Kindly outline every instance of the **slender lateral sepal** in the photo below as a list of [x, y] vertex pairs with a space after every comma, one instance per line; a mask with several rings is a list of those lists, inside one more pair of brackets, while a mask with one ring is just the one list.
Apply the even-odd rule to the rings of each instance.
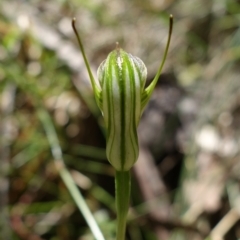
[[93, 89], [95, 96], [96, 101], [99, 108], [102, 109], [102, 103], [101, 90], [97, 84], [93, 76], [88, 60], [86, 56], [84, 48], [81, 40], [80, 35], [79, 35], [75, 25], [76, 20], [74, 17], [72, 20], [72, 27], [77, 38], [78, 43], [83, 56], [84, 62], [87, 68], [87, 69], [89, 76]]
[[172, 34], [173, 24], [173, 15], [170, 15], [169, 18], [169, 29], [168, 38], [164, 53], [162, 60], [156, 75], [151, 83], [145, 90], [142, 96], [141, 102], [142, 106], [142, 111], [143, 111], [146, 105], [150, 99], [151, 96], [158, 80], [160, 76], [164, 65], [166, 60], [170, 44]]

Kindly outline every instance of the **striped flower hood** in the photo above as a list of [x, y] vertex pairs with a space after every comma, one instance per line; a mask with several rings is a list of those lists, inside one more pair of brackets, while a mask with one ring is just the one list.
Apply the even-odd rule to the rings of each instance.
[[116, 50], [112, 51], [99, 67], [97, 74], [101, 89], [101, 100], [99, 106], [102, 111], [107, 132], [107, 158], [116, 170], [129, 170], [138, 158], [139, 149], [138, 145], [137, 128], [143, 108], [141, 102], [147, 75], [147, 70], [142, 60], [127, 53], [117, 46]]

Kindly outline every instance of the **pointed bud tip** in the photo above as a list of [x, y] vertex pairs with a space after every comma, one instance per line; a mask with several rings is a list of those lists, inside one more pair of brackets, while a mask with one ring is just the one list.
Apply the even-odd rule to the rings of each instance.
[[170, 27], [172, 27], [173, 23], [173, 15], [171, 14], [169, 15]]
[[116, 42], [116, 50], [119, 50], [120, 49], [119, 42]]
[[74, 16], [72, 19], [72, 26], [75, 32], [75, 27], [76, 19]]

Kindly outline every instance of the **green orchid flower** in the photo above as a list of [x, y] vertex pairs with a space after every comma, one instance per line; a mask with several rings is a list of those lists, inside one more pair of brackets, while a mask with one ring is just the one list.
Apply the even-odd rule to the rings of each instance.
[[130, 169], [137, 160], [139, 153], [139, 149], [137, 131], [137, 127], [144, 109], [150, 98], [160, 75], [166, 59], [170, 43], [173, 24], [173, 18], [170, 14], [170, 23], [168, 39], [162, 61], [155, 77], [149, 86], [145, 88], [147, 73], [147, 69], [141, 59], [135, 57], [121, 49], [117, 43], [116, 47], [100, 65], [97, 72], [98, 82], [94, 79], [87, 59], [85, 53], [82, 42], [75, 27], [75, 19], [73, 19], [72, 24], [75, 33], [77, 37], [78, 41], [91, 82], [97, 104], [102, 112], [107, 132], [107, 157], [109, 161], [116, 170], [115, 180], [117, 220], [117, 231], [116, 240], [125, 240], [126, 222], [129, 205], [131, 177], [130, 176]]
[[165, 62], [170, 43], [173, 23], [173, 18], [170, 14], [170, 23], [168, 39], [163, 58], [156, 75], [154, 79], [149, 86], [145, 88], [147, 73], [146, 67], [142, 60], [137, 57], [135, 57], [121, 49], [117, 43], [116, 50], [114, 50], [108, 55], [107, 59], [102, 62], [97, 71], [98, 83], [94, 78], [84, 51], [83, 45], [75, 27], [75, 18], [72, 22], [72, 25], [77, 37], [78, 41], [91, 82], [97, 104], [102, 112], [107, 132], [107, 150], [106, 148], [107, 157], [112, 166], [118, 171], [128, 171], [134, 164], [138, 158], [139, 150], [137, 131], [137, 127], [139, 123], [141, 115], [152, 94], [152, 93], [160, 75]]

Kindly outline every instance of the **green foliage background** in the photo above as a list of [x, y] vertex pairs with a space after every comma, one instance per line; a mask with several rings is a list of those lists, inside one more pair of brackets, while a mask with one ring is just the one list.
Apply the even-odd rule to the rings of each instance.
[[[87, 74], [71, 28], [71, 18], [76, 16], [78, 27], [82, 36], [87, 55], [95, 72], [98, 66], [115, 46], [116, 41], [128, 52], [141, 58], [147, 66], [150, 81], [160, 62], [167, 37], [168, 25], [168, 14], [173, 14], [175, 19], [172, 42], [164, 74], [173, 74], [175, 81], [174, 86], [181, 90], [181, 99], [175, 102], [174, 114], [177, 114], [181, 122], [181, 126], [176, 135], [177, 151], [183, 154], [178, 175], [163, 180], [166, 191], [150, 201], [145, 201], [141, 194], [138, 177], [134, 177], [132, 203], [129, 218], [127, 239], [167, 239], [176, 240], [189, 239], [193, 240], [204, 239], [240, 239], [239, 171], [240, 89], [240, 2], [235, 0], [183, 0], [147, 1], [73, 0], [69, 1], [61, 0], [50, 1], [36, 0], [1, 0], [0, 5], [0, 210], [0, 239], [56, 240], [79, 239], [93, 239], [92, 235], [61, 179], [53, 159], [50, 145], [38, 114], [41, 109], [49, 113], [57, 134], [66, 164], [107, 239], [114, 239], [115, 226], [114, 187], [114, 171], [107, 161], [105, 154], [105, 132], [101, 115], [96, 106]], [[156, 221], [149, 217], [152, 203], [157, 204], [156, 212], [165, 206], [160, 199], [166, 199], [169, 211], [166, 217]], [[154, 155], [157, 169], [161, 175], [165, 170]], [[169, 136], [173, 126], [163, 125], [164, 132]], [[160, 161], [171, 167], [166, 155]], [[174, 96], [164, 103], [166, 107]], [[164, 144], [156, 142], [156, 148]], [[157, 98], [162, 98], [161, 94], [156, 94]], [[145, 129], [151, 126], [143, 125]]]

